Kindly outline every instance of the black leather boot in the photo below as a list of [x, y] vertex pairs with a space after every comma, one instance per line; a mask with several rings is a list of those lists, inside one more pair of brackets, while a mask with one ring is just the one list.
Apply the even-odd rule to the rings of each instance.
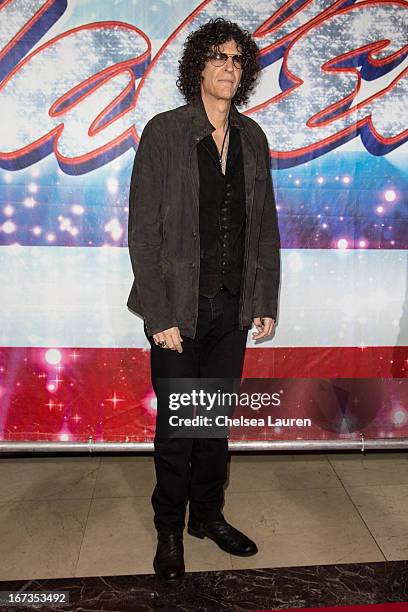
[[175, 582], [185, 574], [183, 540], [182, 536], [176, 533], [164, 534], [159, 533], [156, 555], [153, 562], [153, 565], [156, 575], [162, 579], [169, 582]]
[[256, 554], [258, 551], [256, 544], [246, 536], [224, 520], [213, 521], [205, 523], [197, 521], [191, 516], [188, 525], [188, 533], [193, 536], [200, 538], [207, 537], [211, 539], [223, 550], [228, 553], [239, 556], [250, 556]]

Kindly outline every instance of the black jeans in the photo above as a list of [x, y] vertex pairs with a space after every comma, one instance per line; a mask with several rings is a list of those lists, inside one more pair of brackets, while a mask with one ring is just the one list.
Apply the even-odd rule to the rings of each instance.
[[[228, 440], [224, 438], [203, 438], [187, 439], [183, 438], [159, 439], [156, 434], [154, 442], [154, 456], [156, 475], [156, 484], [152, 497], [152, 503], [155, 514], [154, 521], [157, 530], [164, 533], [173, 532], [182, 533], [185, 523], [185, 514], [187, 499], [190, 503], [190, 514], [199, 520], [207, 521], [222, 519], [223, 487], [227, 478]], [[158, 347], [151, 336], [146, 335], [151, 345], [151, 371], [152, 385], [157, 394], [157, 378], [184, 377], [200, 377], [209, 378], [213, 377], [240, 378], [242, 372], [248, 329], [240, 330], [238, 320], [239, 294], [232, 295], [227, 289], [222, 289], [214, 298], [208, 298], [200, 295], [197, 328], [194, 340], [183, 336], [182, 353]], [[160, 411], [160, 404], [156, 409]]]

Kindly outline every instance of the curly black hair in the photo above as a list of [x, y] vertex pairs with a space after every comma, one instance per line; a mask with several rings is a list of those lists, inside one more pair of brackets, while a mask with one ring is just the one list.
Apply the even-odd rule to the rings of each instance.
[[179, 72], [176, 84], [186, 100], [190, 102], [200, 94], [201, 74], [204, 69], [207, 58], [212, 49], [217, 47], [230, 40], [234, 40], [243, 56], [243, 69], [240, 84], [231, 102], [238, 106], [246, 103], [255, 85], [260, 68], [258, 56], [259, 48], [248, 30], [242, 30], [236, 23], [220, 18], [210, 20], [194, 31], [189, 34], [184, 44], [183, 54], [179, 62]]

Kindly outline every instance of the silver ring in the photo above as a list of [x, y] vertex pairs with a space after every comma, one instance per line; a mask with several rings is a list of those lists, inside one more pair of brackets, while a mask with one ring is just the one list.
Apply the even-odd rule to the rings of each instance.
[[160, 341], [157, 343], [159, 347], [160, 346], [162, 348], [166, 346], [166, 340], [161, 340], [163, 341]]

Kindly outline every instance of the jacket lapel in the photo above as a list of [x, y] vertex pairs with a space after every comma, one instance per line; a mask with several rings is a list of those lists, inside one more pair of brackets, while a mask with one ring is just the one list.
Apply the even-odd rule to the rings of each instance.
[[[199, 213], [199, 174], [197, 154], [197, 143], [203, 138], [214, 131], [215, 127], [210, 123], [200, 94], [196, 99], [188, 104], [192, 124], [190, 146], [190, 171], [195, 193], [195, 197], [197, 220]], [[257, 154], [248, 134], [246, 127], [239, 113], [234, 104], [231, 104], [230, 113], [230, 123], [238, 128], [241, 139], [245, 182], [246, 198], [246, 212], [249, 217], [252, 208], [253, 200]]]

